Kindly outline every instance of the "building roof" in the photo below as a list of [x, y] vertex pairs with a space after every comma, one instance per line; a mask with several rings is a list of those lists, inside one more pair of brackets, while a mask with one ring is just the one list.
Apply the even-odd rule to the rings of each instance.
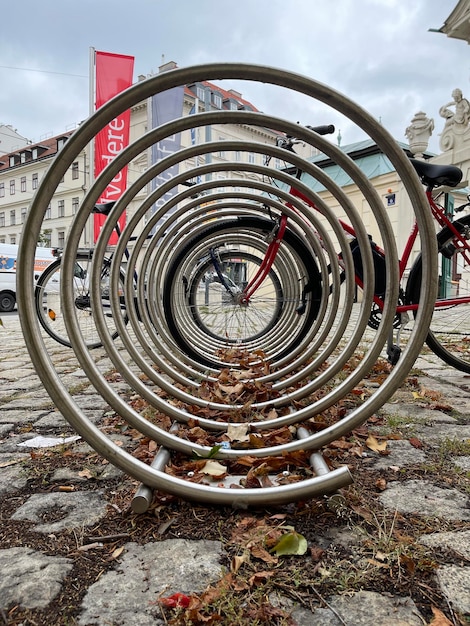
[[[45, 139], [37, 143], [31, 144], [27, 144], [7, 154], [1, 155], [0, 160], [0, 172], [9, 169], [18, 165], [23, 165], [28, 163], [28, 162], [53, 156], [58, 152], [58, 140], [62, 138], [67, 138], [75, 131], [69, 131], [58, 135]], [[38, 151], [38, 156], [33, 159], [32, 154], [36, 148]], [[10, 162], [10, 157], [15, 157], [15, 162], [12, 166]], [[21, 160], [21, 155], [24, 154], [24, 160]]]
[[428, 29], [432, 32], [438, 32], [446, 34], [448, 37], [463, 40], [470, 44], [470, 4], [469, 0], [459, 0], [451, 13], [442, 26], [438, 29]]
[[[53, 156], [57, 153], [57, 140], [63, 137], [67, 138], [75, 131], [68, 131], [68, 132], [48, 138], [34, 144], [27, 143], [11, 152], [0, 155], [0, 171], [7, 170], [18, 165], [22, 165], [32, 160], [31, 156], [32, 152], [35, 148], [39, 148], [40, 154], [41, 159]], [[222, 98], [222, 109], [228, 109], [230, 101], [235, 101], [240, 109], [246, 109], [257, 112], [258, 110], [252, 103], [242, 97], [240, 93], [232, 89], [228, 90], [224, 89], [219, 86], [207, 81], [201, 81], [200, 85], [214, 93], [218, 93]], [[193, 91], [195, 85], [185, 86], [185, 95], [192, 97], [196, 97]], [[13, 166], [10, 161], [12, 156], [17, 157]], [[25, 153], [25, 157], [21, 160], [21, 153]]]
[[[242, 94], [232, 89], [226, 90], [215, 84], [207, 81], [201, 81], [199, 84], [206, 88], [210, 89], [211, 92], [220, 94], [223, 102], [223, 108], [228, 108], [228, 101], [236, 101], [239, 107], [248, 109], [256, 112], [258, 109], [250, 102], [242, 97]], [[187, 85], [185, 88], [185, 94], [192, 97], [196, 97], [193, 91], [194, 85]]]
[[[382, 151], [373, 140], [368, 139], [341, 147], [339, 148], [349, 156], [366, 176], [370, 180], [388, 173], [396, 171], [389, 159]], [[320, 154], [306, 160], [314, 163], [324, 170], [333, 181], [340, 187], [344, 187], [355, 183], [355, 181], [337, 164], [324, 154]], [[316, 192], [322, 191], [326, 188], [311, 176], [307, 174], [303, 174], [301, 180]], [[410, 156], [412, 155], [407, 144], [401, 142], [397, 142], [400, 147]], [[427, 152], [423, 155], [427, 158], [434, 156], [433, 153]]]

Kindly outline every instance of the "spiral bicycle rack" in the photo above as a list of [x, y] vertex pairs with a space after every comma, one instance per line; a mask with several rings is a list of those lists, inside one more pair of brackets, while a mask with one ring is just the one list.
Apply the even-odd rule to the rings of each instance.
[[[43, 178], [26, 219], [21, 240], [18, 279], [18, 302], [23, 332], [34, 365], [54, 403], [75, 430], [104, 458], [142, 483], [132, 504], [136, 511], [146, 510], [154, 489], [190, 500], [236, 507], [265, 506], [303, 500], [338, 490], [353, 480], [347, 467], [330, 468], [321, 450], [365, 422], [402, 384], [422, 347], [433, 310], [437, 251], [432, 221], [419, 180], [400, 147], [376, 120], [344, 95], [307, 77], [271, 67], [225, 63], [175, 69], [141, 81], [105, 104], [71, 136]], [[158, 450], [151, 465], [136, 458], [131, 447], [116, 445], [84, 412], [68, 391], [49, 354], [50, 340], [44, 337], [36, 316], [33, 280], [34, 251], [48, 206], [66, 171], [100, 131], [120, 114], [155, 95], [180, 86], [213, 80], [261, 83], [266, 91], [282, 90], [327, 121], [333, 114], [343, 116], [373, 140], [390, 160], [403, 183], [420, 228], [423, 275], [420, 308], [409, 340], [398, 363], [364, 401], [319, 428], [312, 428], [318, 417], [338, 405], [367, 377], [379, 358], [394, 320], [398, 291], [398, 263], [394, 234], [382, 200], [359, 168], [340, 148], [308, 128], [282, 118], [260, 112], [223, 110], [195, 112], [147, 131], [115, 157], [88, 190], [70, 228], [62, 260], [60, 288], [61, 310], [70, 342], [80, 364], [95, 389], [125, 423], [157, 443]], [[142, 403], [131, 403], [108, 383], [83, 337], [74, 306], [74, 267], [82, 236], [95, 205], [112, 179], [159, 141], [185, 131], [233, 124], [291, 135], [327, 156], [355, 182], [369, 211], [386, 256], [387, 296], [379, 325], [374, 335], [365, 337], [374, 290], [374, 265], [366, 229], [349, 197], [321, 168], [297, 155], [254, 140], [205, 141], [176, 151], [139, 173], [107, 217], [95, 246], [90, 281], [93, 320], [111, 366], [119, 373]], [[243, 458], [273, 466], [272, 459], [306, 452], [309, 466], [302, 478], [293, 482], [272, 477], [268, 486], [250, 486], [228, 472], [221, 480], [199, 481], [167, 471], [175, 454], [237, 465]], [[266, 253], [273, 220], [287, 215], [288, 230], [267, 278], [268, 286], [247, 306], [235, 291], [225, 296], [211, 264], [216, 254], [226, 266], [240, 258], [251, 271], [258, 270]], [[119, 337], [109, 334], [99, 278], [115, 223], [131, 204], [133, 210], [115, 248], [109, 276], [109, 302]], [[339, 213], [353, 225], [362, 256], [364, 283], [361, 302], [354, 307], [353, 260], [347, 237], [338, 223]], [[267, 392], [247, 398], [207, 394], [207, 388], [220, 389], [221, 373]], [[270, 156], [305, 172], [294, 184], [317, 210], [287, 192], [292, 178], [284, 169], [270, 167], [244, 155]], [[211, 436], [216, 445], [189, 439], [187, 430], [195, 425]], [[245, 432], [243, 447], [228, 435], [235, 426]], [[316, 297], [304, 297], [306, 277], [316, 284]], [[307, 181], [318, 181], [328, 193], [320, 197]], [[280, 428], [290, 435], [279, 442], [269, 436]], [[238, 157], [222, 161], [214, 157], [221, 151]], [[149, 414], [167, 416], [170, 429]], [[180, 173], [170, 178], [164, 174], [177, 165]], [[302, 316], [296, 312], [300, 301], [307, 310]], [[122, 287], [122, 265], [125, 260], [126, 276]], [[124, 299], [126, 316], [120, 315]]]

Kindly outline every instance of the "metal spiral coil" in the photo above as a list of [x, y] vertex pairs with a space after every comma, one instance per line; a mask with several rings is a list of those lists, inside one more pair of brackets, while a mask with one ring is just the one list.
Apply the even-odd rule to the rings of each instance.
[[[23, 331], [35, 366], [58, 409], [82, 437], [102, 456], [147, 486], [188, 499], [237, 506], [272, 504], [298, 500], [333, 491], [352, 480], [346, 467], [330, 470], [318, 460], [321, 448], [353, 430], [380, 408], [403, 382], [420, 351], [432, 315], [437, 251], [432, 221], [420, 183], [402, 150], [383, 127], [358, 105], [331, 88], [303, 76], [275, 68], [238, 64], [210, 64], [169, 71], [138, 83], [103, 106], [70, 137], [44, 177], [27, 216], [20, 247], [18, 303]], [[261, 434], [282, 427], [292, 428], [298, 435], [279, 445], [220, 448], [214, 457], [231, 462], [243, 456], [266, 458], [302, 450], [311, 451], [316, 471], [300, 482], [257, 489], [233, 489], [188, 481], [168, 474], [160, 464], [149, 465], [133, 457], [132, 450], [117, 446], [99, 427], [91, 423], [67, 391], [61, 373], [54, 368], [48, 354], [51, 345], [37, 322], [32, 275], [34, 252], [46, 210], [66, 171], [102, 128], [121, 113], [156, 94], [181, 85], [214, 80], [246, 80], [301, 95], [310, 106], [319, 102], [344, 116], [375, 141], [394, 166], [409, 197], [420, 228], [423, 277], [419, 314], [405, 351], [384, 382], [360, 404], [320, 430], [308, 428], [314, 418], [340, 403], [370, 373], [382, 352], [395, 317], [399, 278], [395, 236], [381, 199], [363, 172], [341, 149], [314, 132], [291, 121], [259, 112], [218, 110], [183, 117], [146, 132], [115, 157], [88, 190], [68, 232], [61, 269], [60, 298], [66, 332], [80, 364], [96, 390], [123, 421], [157, 442], [161, 449], [206, 457], [212, 450], [154, 422], [107, 382], [80, 328], [74, 295], [74, 268], [82, 236], [95, 205], [108, 184], [132, 161], [167, 137], [196, 128], [223, 124], [276, 129], [318, 149], [347, 174], [358, 187], [385, 252], [387, 284], [385, 306], [373, 335], [366, 332], [374, 294], [374, 265], [366, 228], [347, 194], [319, 166], [289, 152], [287, 162], [304, 173], [294, 185], [319, 211], [287, 192], [293, 178], [287, 172], [244, 159], [219, 162], [209, 158], [222, 150], [286, 160], [283, 148], [246, 140], [208, 141], [178, 150], [143, 171], [113, 207], [104, 224], [94, 250], [89, 279], [92, 320], [110, 366], [119, 372], [142, 404], [184, 426], [196, 419], [198, 427], [222, 436], [242, 416], [248, 432]], [[271, 231], [283, 214], [287, 216], [287, 230], [262, 291], [247, 305], [235, 284], [232, 291], [222, 284], [220, 270], [239, 257], [254, 274], [265, 259]], [[270, 392], [252, 401], [248, 410], [243, 401], [208, 398], [201, 392], [205, 384], [216, 384], [224, 369]], [[135, 208], [119, 238], [109, 270], [109, 311], [103, 310], [100, 272], [108, 254], [108, 241], [119, 218], [131, 203]], [[362, 257], [364, 280], [361, 302], [354, 307], [354, 265], [348, 239], [338, 220], [340, 214], [353, 226]], [[151, 182], [177, 164], [180, 173], [148, 192]], [[322, 196], [312, 191], [307, 181], [318, 181], [327, 191]], [[309, 278], [315, 282], [316, 293], [305, 291]], [[191, 179], [201, 181], [188, 187], [184, 183]]]

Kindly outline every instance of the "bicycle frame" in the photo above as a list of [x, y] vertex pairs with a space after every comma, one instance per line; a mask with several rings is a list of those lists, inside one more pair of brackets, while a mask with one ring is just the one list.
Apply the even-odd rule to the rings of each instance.
[[[245, 288], [240, 299], [244, 304], [248, 304], [250, 298], [269, 273], [271, 269], [282, 241], [287, 224], [287, 215], [282, 214], [279, 223], [279, 227], [275, 237], [269, 244], [267, 251], [258, 271]], [[463, 248], [465, 261], [470, 264], [470, 251], [467, 241], [455, 227], [443, 208], [436, 203], [432, 195], [432, 187], [426, 188], [426, 195], [430, 209], [434, 219], [441, 228], [447, 227]], [[405, 245], [402, 256], [399, 261], [399, 278], [401, 282], [406, 269], [419, 232], [417, 221], [415, 220]], [[452, 298], [438, 299], [435, 304], [435, 308], [451, 306], [470, 302], [470, 296]], [[292, 185], [288, 192], [293, 196], [299, 198], [311, 208], [317, 211], [319, 210], [310, 199]], [[418, 310], [419, 303], [398, 304], [395, 313], [399, 314]], [[352, 226], [340, 219], [338, 220], [342, 228], [348, 235], [354, 238], [356, 234]], [[384, 307], [384, 301], [379, 295], [375, 294], [373, 300], [382, 311]], [[363, 283], [356, 272], [355, 281], [358, 287], [363, 288]], [[377, 251], [385, 257], [385, 252], [377, 245]], [[295, 207], [289, 204], [289, 208], [295, 211]]]

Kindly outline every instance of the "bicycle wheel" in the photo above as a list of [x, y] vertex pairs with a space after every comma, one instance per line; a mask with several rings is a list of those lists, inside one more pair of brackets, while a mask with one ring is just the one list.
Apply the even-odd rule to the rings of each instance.
[[[320, 271], [312, 253], [296, 233], [286, 229], [281, 250], [264, 280], [248, 303], [241, 298], [244, 285], [254, 275], [264, 259], [268, 239], [273, 229], [273, 222], [262, 218], [245, 216], [234, 220], [225, 220], [208, 227], [189, 241], [170, 263], [164, 284], [163, 305], [165, 320], [172, 338], [184, 353], [196, 361], [211, 367], [220, 367], [220, 363], [213, 357], [220, 349], [234, 344], [249, 350], [262, 349], [267, 358], [275, 354], [277, 359], [284, 358], [298, 346], [311, 328], [318, 314], [322, 293], [322, 283]], [[226, 274], [232, 288], [227, 290], [214, 267], [214, 249], [218, 255], [217, 268], [233, 274], [235, 280]], [[299, 314], [299, 304], [303, 308]]]
[[[211, 258], [202, 260], [191, 278], [188, 297], [189, 308], [196, 324], [205, 334], [217, 340], [229, 343], [251, 342], [269, 331], [277, 321], [282, 309], [283, 294], [281, 283], [276, 273], [271, 269], [264, 282], [261, 290], [258, 290], [248, 304], [240, 301], [245, 286], [251, 276], [255, 275], [264, 260], [258, 256], [240, 249], [228, 250], [218, 250], [216, 264], [223, 269], [222, 281], [218, 275]], [[223, 285], [223, 279], [229, 287], [230, 291]]]
[[[470, 373], [470, 279], [465, 278], [465, 270], [469, 268], [464, 257], [470, 255], [470, 248], [467, 243], [470, 238], [470, 214], [453, 222], [454, 227], [464, 238], [465, 244], [458, 240], [448, 227], [441, 230], [437, 236], [438, 242], [439, 296], [435, 306], [426, 343], [431, 350], [446, 363], [466, 373]], [[410, 273], [407, 290], [407, 301], [411, 303], [419, 302], [419, 297], [421, 285], [421, 257], [418, 257]]]
[[[71, 343], [67, 331], [62, 307], [60, 286], [61, 278], [61, 260], [59, 259], [44, 270], [38, 280], [35, 290], [35, 302], [38, 319], [43, 329], [57, 342], [64, 346], [71, 347]], [[78, 253], [76, 259], [73, 283], [73, 297], [75, 304], [75, 309], [80, 329], [85, 342], [89, 349], [101, 347], [102, 343], [94, 322], [89, 286], [92, 255], [85, 253]], [[101, 273], [102, 299], [99, 305], [110, 311], [106, 315], [108, 329], [114, 340], [117, 336], [115, 325], [109, 304], [109, 279], [110, 265], [108, 261], [103, 267]]]

